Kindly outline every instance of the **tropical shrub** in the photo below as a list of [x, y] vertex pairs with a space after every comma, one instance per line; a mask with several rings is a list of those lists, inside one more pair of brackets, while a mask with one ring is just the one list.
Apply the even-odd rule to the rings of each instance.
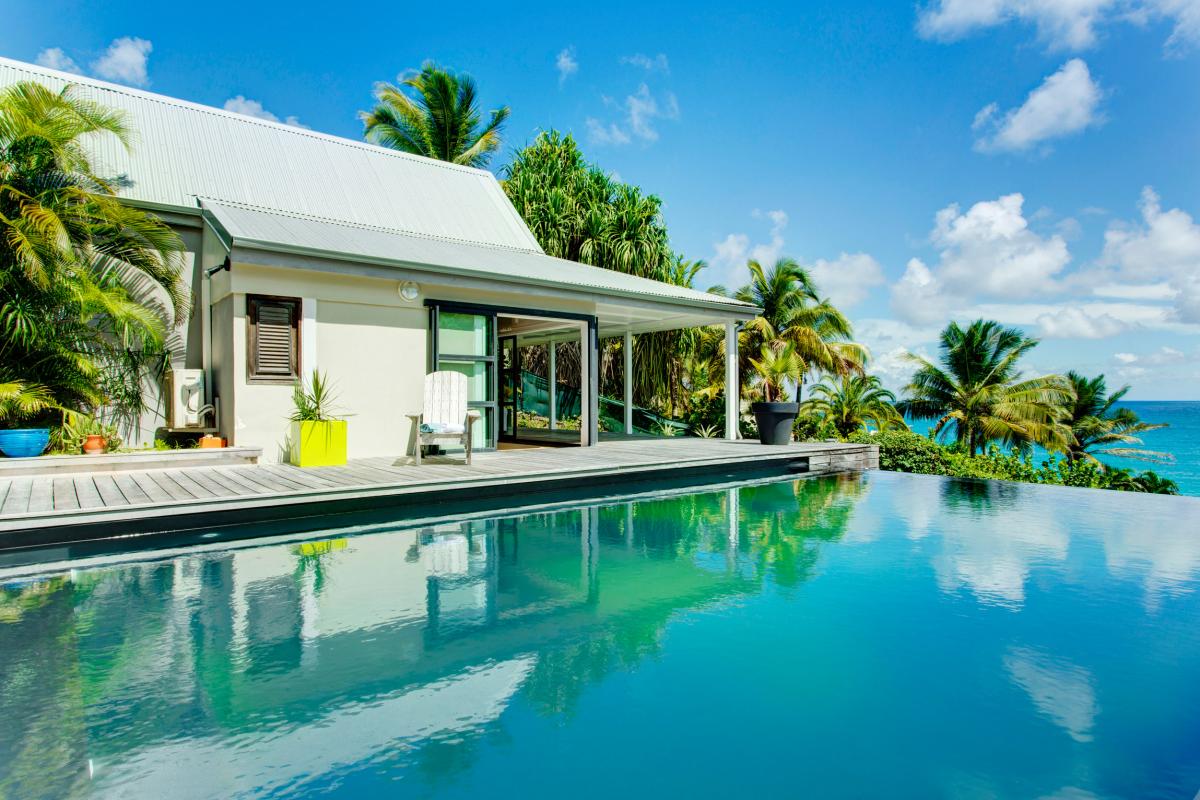
[[859, 443], [876, 444], [880, 446], [880, 468], [884, 470], [937, 475], [946, 474], [949, 450], [928, 438], [911, 432], [898, 430], [878, 433], [859, 431], [848, 437], [848, 441]]
[[860, 431], [849, 436], [847, 441], [880, 445], [880, 468], [885, 470], [966, 478], [1015, 481], [1068, 486], [1166, 494], [1179, 494], [1175, 483], [1152, 472], [1134, 474], [1127, 470], [1108, 468], [1093, 461], [1051, 457], [1037, 465], [1029, 452], [1023, 454], [1016, 450], [1004, 452], [992, 445], [985, 452], [972, 455], [963, 448], [943, 445], [927, 437], [907, 431], [887, 431], [880, 433]]
[[74, 85], [55, 92], [38, 83], [18, 83], [0, 92], [0, 382], [42, 386], [55, 405], [91, 416], [102, 414], [129, 421], [146, 411], [142, 390], [145, 380], [166, 368], [166, 333], [186, 317], [188, 295], [181, 277], [183, 244], [167, 225], [152, 215], [122, 204], [115, 195], [126, 179], [100, 176], [89, 160], [86, 142], [99, 136], [110, 136], [127, 145], [133, 136], [123, 114], [82, 98]]

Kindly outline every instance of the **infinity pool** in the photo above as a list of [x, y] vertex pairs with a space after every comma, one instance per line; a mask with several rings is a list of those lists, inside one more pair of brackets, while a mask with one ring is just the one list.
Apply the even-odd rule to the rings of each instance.
[[767, 482], [389, 530], [328, 530], [300, 538], [50, 566], [45, 574], [0, 572], [0, 798], [462, 797], [745, 797], [1194, 798], [1200, 784], [1200, 501], [1037, 486], [962, 482], [873, 472], [865, 476]]

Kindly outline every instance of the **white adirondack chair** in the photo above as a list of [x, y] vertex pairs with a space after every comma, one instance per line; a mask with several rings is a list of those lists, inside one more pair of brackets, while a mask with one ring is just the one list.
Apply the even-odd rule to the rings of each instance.
[[465, 448], [465, 464], [470, 465], [472, 450], [472, 426], [481, 416], [479, 411], [468, 408], [468, 380], [464, 374], [452, 371], [439, 371], [425, 375], [422, 413], [405, 415], [412, 421], [408, 454], [414, 457], [417, 465], [421, 464], [422, 457], [421, 452], [422, 446], [448, 442], [461, 443]]

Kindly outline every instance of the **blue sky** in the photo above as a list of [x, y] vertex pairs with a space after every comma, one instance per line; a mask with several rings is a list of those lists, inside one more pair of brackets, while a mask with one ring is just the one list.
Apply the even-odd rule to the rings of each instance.
[[927, 3], [790, 3], [743, 10], [716, 4], [690, 3], [686, 10], [613, 2], [571, 8], [539, 3], [406, 14], [400, 6], [357, 3], [331, 14], [327, 6], [186, 4], [10, 2], [0, 34], [0, 55], [66, 67], [193, 101], [278, 117], [337, 135], [360, 136], [356, 112], [370, 106], [372, 85], [430, 59], [475, 76], [488, 106], [511, 105], [507, 142], [517, 147], [551, 126], [575, 133], [591, 160], [663, 198], [673, 245], [687, 256], [711, 262], [700, 282], [736, 284], [745, 278], [744, 258], [791, 255], [814, 269], [825, 292], [844, 306], [875, 355], [875, 368], [895, 387], [908, 369], [898, 355], [906, 349], [932, 355], [937, 331], [946, 319], [989, 315], [1043, 338], [1029, 363], [1029, 371], [1077, 369], [1133, 384], [1132, 398], [1200, 399], [1200, 0], [931, 0]]

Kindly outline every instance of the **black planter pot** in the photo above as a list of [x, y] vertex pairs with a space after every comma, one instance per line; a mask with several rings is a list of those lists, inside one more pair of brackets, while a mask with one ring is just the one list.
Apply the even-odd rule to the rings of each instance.
[[798, 414], [799, 404], [794, 402], [755, 402], [750, 406], [758, 427], [760, 442], [765, 445], [785, 445], [790, 442], [794, 421]]

